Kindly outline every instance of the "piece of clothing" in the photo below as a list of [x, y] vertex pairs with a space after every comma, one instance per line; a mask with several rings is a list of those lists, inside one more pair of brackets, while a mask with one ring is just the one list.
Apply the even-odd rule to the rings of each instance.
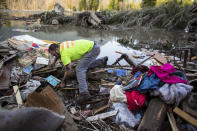
[[154, 73], [150, 76], [149, 77], [147, 73], [146, 73], [143, 79], [140, 84], [140, 85], [133, 89], [139, 91], [141, 93], [145, 93], [149, 91], [151, 91], [157, 89], [162, 85], [164, 84], [164, 83], [160, 81], [160, 80]]
[[141, 82], [144, 77], [144, 76], [140, 71], [138, 72], [134, 75], [133, 79], [130, 80], [127, 85], [126, 85], [121, 88], [125, 91], [129, 90], [133, 88], [135, 88], [140, 85]]
[[91, 51], [86, 53], [81, 59], [77, 66], [76, 65], [76, 70], [77, 80], [79, 84], [79, 92], [82, 93], [88, 93], [88, 88], [86, 80], [86, 73], [88, 69], [98, 67], [104, 65], [104, 61], [105, 62], [103, 58], [96, 59], [100, 52], [100, 47], [95, 43]]
[[129, 110], [136, 110], [143, 106], [144, 102], [145, 102], [146, 98], [145, 94], [143, 94], [138, 91], [133, 90], [133, 91], [130, 92], [126, 91], [126, 94], [128, 106]]
[[140, 71], [140, 72], [144, 73], [148, 71], [150, 69], [146, 66], [144, 65], [140, 65], [138, 66], [133, 68], [131, 72], [132, 75], [134, 75], [138, 72]]
[[173, 84], [178, 83], [182, 83], [187, 84], [187, 80], [185, 80], [175, 75], [172, 74], [177, 70], [173, 67], [173, 66], [168, 63], [165, 64], [161, 66], [151, 66], [149, 71], [148, 72], [148, 76], [149, 76], [154, 73], [160, 78], [160, 80], [166, 83]]
[[168, 104], [175, 104], [177, 107], [181, 101], [182, 100], [186, 97], [189, 92], [191, 92], [191, 91], [193, 88], [193, 86], [187, 85], [182, 83], [178, 83], [176, 84], [165, 84], [157, 90], [155, 90], [152, 94], [156, 96], [159, 95], [161, 99], [167, 103]]
[[66, 65], [69, 64], [71, 61], [78, 60], [82, 58], [86, 53], [91, 51], [94, 45], [94, 42], [89, 40], [77, 40], [73, 41], [67, 41], [60, 44], [60, 52], [61, 60], [65, 66]]
[[110, 91], [110, 101], [113, 102], [127, 102], [127, 97], [126, 99], [125, 91], [122, 90], [121, 85], [115, 85]]

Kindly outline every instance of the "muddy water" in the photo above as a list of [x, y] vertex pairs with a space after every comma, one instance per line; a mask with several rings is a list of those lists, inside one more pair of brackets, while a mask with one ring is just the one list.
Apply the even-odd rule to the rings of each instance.
[[[69, 25], [59, 26], [52, 26], [42, 25], [41, 29], [38, 31], [34, 32], [30, 30], [27, 30], [27, 26], [24, 21], [14, 20], [7, 20], [1, 19], [0, 32], [0, 41], [2, 41], [13, 36], [26, 34], [40, 39], [47, 40], [58, 41], [62, 42], [67, 40], [86, 39], [93, 40], [97, 42], [101, 47], [101, 52], [99, 57], [105, 56], [109, 56], [109, 64], [112, 64], [120, 55], [114, 52], [116, 51], [127, 52], [130, 47], [140, 45], [142, 42], [143, 44], [142, 48], [149, 47], [152, 41], [166, 40], [166, 39], [172, 42], [177, 46], [182, 45], [184, 40], [185, 35], [184, 31], [179, 31], [169, 32], [164, 30], [158, 29], [150, 29], [138, 27], [131, 29], [115, 29], [111, 31], [103, 31], [78, 27], [73, 26]], [[129, 46], [121, 45], [117, 40], [120, 38], [124, 38], [122, 37], [130, 39], [130, 43]], [[8, 12], [4, 12], [0, 14], [2, 19], [12, 14]], [[152, 47], [161, 47], [161, 45], [157, 44]], [[13, 16], [17, 16], [17, 12], [15, 12]], [[29, 11], [28, 13], [22, 12], [26, 15], [29, 15]], [[120, 64], [126, 64], [123, 60]], [[22, 13], [19, 13], [20, 18]]]

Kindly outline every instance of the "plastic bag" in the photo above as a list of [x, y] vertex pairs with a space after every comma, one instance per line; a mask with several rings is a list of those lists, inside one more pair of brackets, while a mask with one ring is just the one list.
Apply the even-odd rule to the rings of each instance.
[[139, 124], [141, 117], [141, 115], [139, 113], [135, 115], [130, 111], [129, 110], [126, 104], [122, 103], [114, 103], [113, 106], [115, 109], [115, 110], [119, 110], [118, 114], [116, 115], [115, 122], [117, 124], [121, 124], [119, 125], [124, 124], [126, 126], [128, 126], [133, 128], [137, 125]]

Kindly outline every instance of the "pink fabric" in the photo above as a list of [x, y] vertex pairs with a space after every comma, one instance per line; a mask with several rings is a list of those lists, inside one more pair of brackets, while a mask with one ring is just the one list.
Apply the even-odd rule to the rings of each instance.
[[148, 76], [149, 76], [153, 73], [155, 73], [160, 79], [161, 80], [166, 83], [172, 84], [177, 83], [182, 83], [187, 84], [187, 81], [178, 77], [174, 75], [169, 75], [176, 71], [176, 70], [173, 66], [168, 63], [165, 64], [161, 66], [151, 66], [149, 71], [148, 72]]
[[144, 103], [146, 99], [145, 94], [142, 94], [138, 91], [132, 90], [134, 91], [128, 92], [126, 92], [127, 101], [129, 110], [136, 110], [143, 106]]

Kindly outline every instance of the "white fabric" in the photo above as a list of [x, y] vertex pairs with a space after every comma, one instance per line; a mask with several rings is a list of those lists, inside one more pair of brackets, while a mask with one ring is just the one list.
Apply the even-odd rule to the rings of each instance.
[[110, 100], [113, 102], [127, 102], [127, 99], [124, 91], [122, 90], [121, 85], [115, 85], [110, 91]]
[[178, 83], [176, 84], [164, 84], [162, 87], [155, 91], [154, 92], [155, 95], [159, 95], [161, 99], [165, 101], [167, 104], [171, 104], [180, 105], [178, 104], [182, 101], [181, 100], [185, 98], [190, 91], [191, 93], [191, 91], [193, 88], [193, 86], [187, 85], [182, 83]]

